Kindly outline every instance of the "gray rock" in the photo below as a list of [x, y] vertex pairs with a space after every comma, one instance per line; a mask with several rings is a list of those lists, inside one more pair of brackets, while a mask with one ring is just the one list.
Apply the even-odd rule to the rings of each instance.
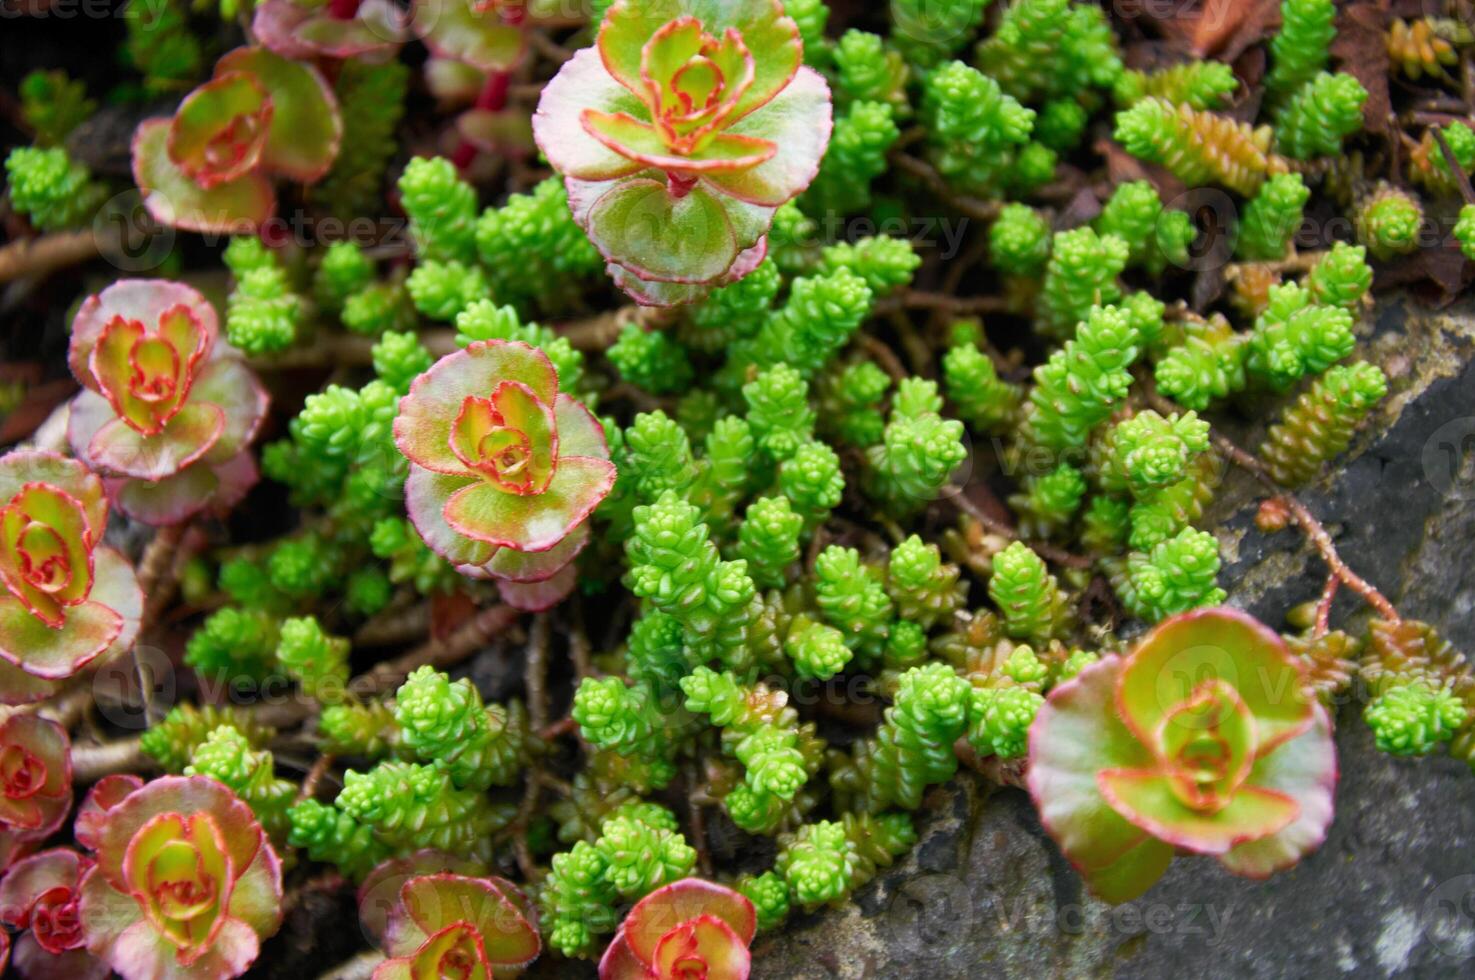
[[[1450, 759], [1398, 760], [1377, 752], [1352, 697], [1337, 710], [1341, 772], [1336, 816], [1327, 842], [1297, 867], [1262, 883], [1235, 878], [1210, 859], [1182, 857], [1144, 898], [1113, 908], [1091, 898], [1040, 826], [1026, 794], [966, 775], [935, 791], [925, 802], [920, 846], [841, 909], [798, 918], [755, 949], [754, 977], [799, 980], [924, 977], [933, 980], [979, 977], [1431, 977], [1475, 974], [1475, 779], [1463, 764]], [[1392, 396], [1348, 458], [1300, 498], [1325, 522], [1345, 560], [1391, 598], [1404, 615], [1431, 621], [1460, 649], [1475, 651], [1475, 426], [1475, 309], [1433, 313], [1395, 298], [1364, 322], [1364, 349], [1390, 376]], [[1234, 473], [1206, 525], [1219, 531], [1230, 601], [1277, 625], [1288, 608], [1317, 597], [1326, 571], [1294, 529], [1266, 536], [1252, 525], [1259, 488]], [[1359, 603], [1344, 592], [1336, 604], [1333, 623], [1360, 621]], [[1239, 432], [1251, 446], [1258, 432]]]

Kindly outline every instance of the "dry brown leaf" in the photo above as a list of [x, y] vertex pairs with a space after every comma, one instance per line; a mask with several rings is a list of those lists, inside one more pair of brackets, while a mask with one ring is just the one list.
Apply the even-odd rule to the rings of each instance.
[[1162, 17], [1145, 10], [1146, 15], [1156, 21], [1165, 38], [1186, 53], [1199, 58], [1214, 55], [1231, 62], [1247, 48], [1265, 39], [1279, 22], [1279, 0], [1203, 0], [1191, 9], [1186, 5]]
[[1369, 94], [1364, 110], [1365, 124], [1370, 131], [1381, 134], [1388, 132], [1391, 103], [1389, 87], [1389, 57], [1387, 49], [1386, 32], [1389, 16], [1387, 0], [1361, 0], [1342, 9], [1337, 20], [1337, 34], [1329, 50], [1339, 62], [1342, 69], [1358, 79]]

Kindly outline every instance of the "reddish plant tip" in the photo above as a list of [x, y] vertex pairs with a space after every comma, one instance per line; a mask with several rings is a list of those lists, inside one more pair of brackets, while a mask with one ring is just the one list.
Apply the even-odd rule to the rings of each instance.
[[73, 373], [85, 388], [72, 403], [67, 434], [74, 455], [104, 477], [109, 499], [132, 518], [155, 525], [177, 523], [205, 509], [229, 507], [249, 489], [256, 471], [246, 451], [265, 416], [269, 399], [256, 377], [233, 350], [218, 342], [218, 320], [213, 308], [196, 289], [166, 280], [124, 280], [85, 300], [74, 319], [68, 357]]
[[1336, 767], [1327, 713], [1305, 693], [1302, 672], [1278, 636], [1248, 615], [1229, 608], [1195, 610], [1164, 621], [1145, 636], [1127, 658], [1109, 657], [1086, 668], [1076, 680], [1054, 689], [1031, 727], [1029, 785], [1046, 826], [1095, 891], [1109, 901], [1124, 901], [1140, 895], [1163, 873], [1175, 849], [1215, 856], [1234, 873], [1260, 878], [1294, 863], [1320, 843], [1330, 819]]
[[1289, 524], [1292, 516], [1289, 509], [1281, 498], [1270, 498], [1262, 501], [1256, 513], [1255, 520], [1256, 527], [1264, 533], [1275, 533], [1285, 529]]
[[799, 195], [815, 178], [832, 130], [830, 91], [822, 77], [805, 66], [798, 27], [775, 0], [741, 0], [728, 5], [615, 3], [603, 19], [595, 48], [578, 52], [544, 90], [533, 122], [536, 141], [567, 183], [573, 216], [604, 256], [617, 283], [644, 305], [671, 305], [700, 299], [710, 288], [740, 280], [761, 262], [775, 209]]
[[166, 777], [141, 786], [105, 812], [97, 829], [98, 861], [82, 878], [81, 924], [88, 949], [126, 979], [152, 977], [221, 980], [241, 974], [254, 962], [262, 941], [275, 933], [280, 923], [282, 898], [280, 862], [251, 810], [222, 784], [204, 777]]
[[748, 947], [756, 931], [756, 912], [751, 902], [740, 893], [701, 879], [689, 878], [661, 887], [635, 904], [600, 961], [600, 980], [685, 980], [690, 977], [704, 977], [710, 980], [747, 980], [751, 963]]
[[558, 581], [557, 589], [504, 589], [504, 599], [516, 605], [543, 609], [565, 596], [563, 571], [587, 542], [586, 519], [612, 488], [615, 472], [600, 423], [577, 401], [558, 391], [558, 376], [544, 353], [521, 343], [494, 341], [471, 344], [467, 349], [444, 358], [414, 381], [394, 423], [396, 445], [411, 463], [406, 486], [407, 510], [426, 543], [466, 574], [521, 586]]

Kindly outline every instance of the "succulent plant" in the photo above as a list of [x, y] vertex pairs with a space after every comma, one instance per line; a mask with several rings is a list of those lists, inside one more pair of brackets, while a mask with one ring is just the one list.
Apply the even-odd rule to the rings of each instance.
[[655, 890], [633, 906], [600, 961], [599, 980], [676, 980], [691, 976], [703, 976], [715, 980], [747, 980], [750, 969], [749, 945], [756, 931], [756, 914], [753, 904], [741, 893], [700, 879], [685, 878]]
[[403, 882], [397, 902], [389, 914], [384, 935], [385, 952], [390, 957], [373, 971], [374, 980], [418, 980], [451, 976], [504, 976], [530, 963], [542, 950], [532, 905], [514, 884], [500, 877], [470, 877], [448, 873], [414, 876]]
[[342, 120], [333, 91], [314, 66], [285, 58], [266, 47], [243, 47], [227, 53], [216, 63], [214, 77], [188, 94], [171, 118], [155, 118], [142, 121], [133, 136], [132, 171], [150, 214], [162, 224], [200, 232], [254, 231], [275, 214], [276, 196], [269, 176], [278, 175], [309, 184], [324, 176], [337, 156], [342, 136]]
[[262, 941], [275, 933], [283, 916], [280, 861], [249, 808], [220, 783], [206, 777], [165, 776], [138, 789], [107, 811], [98, 830], [96, 863], [82, 877], [80, 915], [88, 950], [126, 979], [219, 980], [240, 975], [254, 962]]
[[775, 209], [797, 196], [816, 176], [832, 127], [829, 87], [820, 74], [802, 65], [803, 49], [798, 26], [777, 0], [652, 0], [618, 0], [602, 21], [595, 47], [579, 51], [544, 89], [534, 121], [536, 142], [565, 180], [574, 217], [601, 251], [617, 284], [643, 304], [668, 305], [700, 299], [709, 288], [741, 280], [762, 262]]
[[85, 300], [73, 320], [68, 358], [73, 374], [85, 388], [72, 403], [67, 434], [74, 455], [103, 476], [110, 500], [131, 518], [155, 525], [178, 523], [207, 508], [222, 511], [239, 501], [257, 478], [256, 464], [247, 450], [265, 416], [269, 399], [256, 377], [231, 347], [219, 342], [217, 313], [201, 294], [185, 284], [163, 280], [123, 279]]
[[105, 654], [130, 648], [137, 634], [144, 601], [131, 566], [117, 551], [101, 543], [107, 521], [108, 505], [102, 481], [77, 462], [48, 452], [16, 450], [0, 458], [0, 610], [0, 703], [21, 704], [54, 694], [58, 682], [72, 676]]
[[65, 730], [54, 722], [31, 715], [14, 715], [0, 724], [0, 871], [55, 832], [69, 814], [72, 799], [70, 743]]
[[1277, 635], [1246, 614], [1226, 608], [1208, 608], [1169, 618], [1149, 632], [1126, 657], [1108, 656], [1084, 668], [1074, 680], [1053, 689], [1031, 728], [1028, 784], [1045, 826], [1097, 894], [1111, 902], [1127, 901], [1144, 893], [1166, 869], [1175, 850], [1214, 856], [1232, 873], [1261, 878], [1291, 865], [1321, 843], [1331, 818], [1336, 756], [1325, 708], [1306, 690], [1302, 668]]
[[558, 375], [543, 352], [519, 342], [482, 341], [444, 358], [414, 381], [394, 423], [395, 443], [411, 464], [406, 486], [406, 506], [418, 531], [430, 547], [468, 576], [498, 579], [506, 601], [523, 608], [544, 609], [566, 595], [573, 582], [559, 576], [589, 540], [585, 520], [613, 486], [615, 474], [601, 425], [577, 400], [558, 391]]
[[16, 863], [0, 881], [0, 924], [24, 931], [14, 943], [15, 970], [31, 980], [101, 980], [111, 974], [108, 966], [90, 955], [84, 948], [85, 940], [78, 912], [80, 877], [90, 865], [89, 859], [75, 851], [65, 848], [55, 848], [27, 857]]

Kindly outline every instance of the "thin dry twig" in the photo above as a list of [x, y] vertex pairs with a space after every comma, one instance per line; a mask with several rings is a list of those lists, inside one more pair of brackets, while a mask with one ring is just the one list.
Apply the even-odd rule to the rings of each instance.
[[463, 660], [516, 621], [520, 613], [510, 606], [496, 605], [480, 612], [445, 640], [432, 640], [398, 658], [383, 662], [351, 681], [349, 687], [351, 692], [361, 696], [380, 694], [399, 684], [418, 667], [428, 665], [442, 670]]
[[[953, 487], [955, 491], [943, 498], [989, 531], [1012, 541], [1021, 539], [1017, 530], [987, 514], [972, 501], [960, 487]], [[1046, 542], [1030, 541], [1029, 545], [1041, 558], [1064, 567], [1079, 568], [1090, 568], [1095, 563], [1091, 557], [1068, 552]]]
[[118, 773], [147, 771], [157, 768], [152, 758], [143, 751], [140, 738], [136, 736], [109, 742], [89, 745], [73, 744], [71, 748], [71, 762], [74, 781], [79, 784], [91, 783], [107, 775]]
[[0, 248], [0, 284], [26, 278], [38, 279], [59, 270], [94, 258], [103, 252], [104, 244], [90, 228], [85, 230], [53, 233], [34, 238], [20, 239]]

